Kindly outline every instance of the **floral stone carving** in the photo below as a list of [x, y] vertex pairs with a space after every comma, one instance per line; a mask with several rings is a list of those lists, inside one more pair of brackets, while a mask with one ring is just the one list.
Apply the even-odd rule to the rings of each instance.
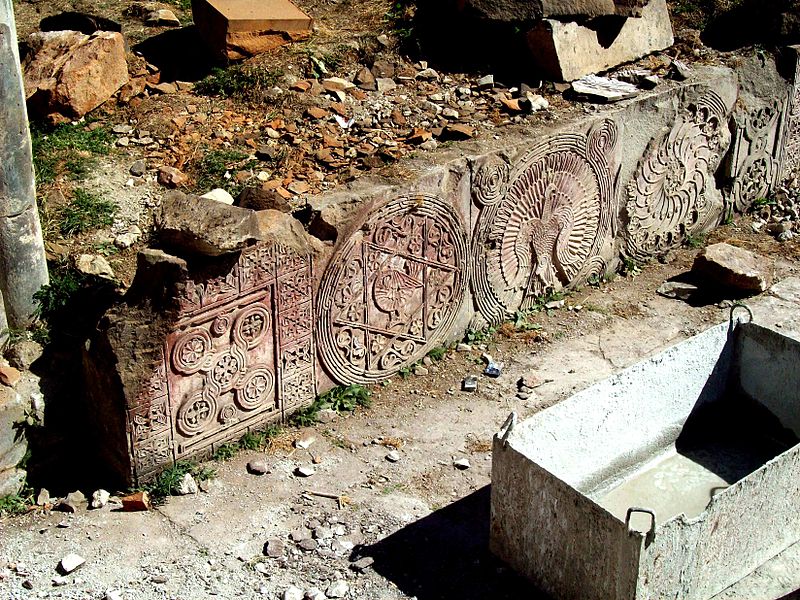
[[467, 240], [461, 220], [450, 205], [436, 196], [420, 194], [395, 198], [374, 209], [361, 228], [341, 245], [333, 257], [321, 281], [317, 311], [317, 339], [320, 357], [333, 378], [343, 383], [369, 383], [389, 377], [423, 357], [429, 349], [442, 341], [449, 331], [465, 295], [467, 276]]
[[744, 122], [737, 130], [731, 154], [732, 183], [729, 198], [729, 210], [735, 210], [740, 213], [744, 213], [754, 200], [768, 196], [777, 182], [780, 173], [779, 164], [782, 140], [781, 136], [784, 104], [781, 100], [775, 99], [767, 104], [750, 112], [745, 118]]
[[277, 245], [259, 245], [241, 252], [237, 262], [219, 272], [194, 274], [186, 283], [184, 295], [179, 299], [180, 317], [164, 344], [162, 356], [149, 383], [129, 411], [128, 419], [131, 452], [134, 459], [135, 476], [139, 480], [165, 464], [226, 440], [240, 436], [247, 428], [269, 421], [281, 420], [293, 409], [312, 401], [316, 394], [315, 358], [312, 331], [311, 260]]
[[645, 261], [678, 245], [688, 236], [708, 228], [720, 216], [721, 208], [709, 200], [708, 190], [715, 187], [713, 175], [727, 141], [727, 109], [722, 99], [715, 92], [707, 92], [697, 103], [689, 106], [686, 114], [678, 117], [669, 133], [651, 143], [627, 189], [627, 227], [624, 233], [624, 253], [631, 258]]
[[474, 200], [482, 208], [474, 234], [476, 254], [473, 289], [479, 309], [488, 322], [499, 322], [516, 311], [532, 306], [536, 297], [605, 270], [605, 262], [599, 251], [612, 237], [614, 178], [611, 167], [617, 142], [617, 127], [613, 121], [603, 120], [586, 135], [569, 133], [545, 139], [525, 153], [512, 169], [495, 157], [482, 160], [476, 167], [473, 189]]
[[795, 72], [790, 95], [785, 128], [785, 140], [783, 154], [782, 180], [800, 173], [800, 47], [796, 46], [787, 47], [794, 52], [795, 60]]

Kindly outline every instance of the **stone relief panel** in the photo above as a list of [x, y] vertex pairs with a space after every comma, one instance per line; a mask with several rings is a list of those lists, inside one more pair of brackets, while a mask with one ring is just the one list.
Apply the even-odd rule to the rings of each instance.
[[777, 183], [780, 173], [780, 160], [784, 114], [784, 101], [775, 99], [767, 104], [751, 111], [737, 128], [731, 151], [731, 169], [732, 183], [728, 199], [728, 211], [734, 210], [743, 214], [756, 199], [766, 197]]
[[789, 49], [794, 52], [795, 64], [795, 71], [791, 89], [785, 127], [785, 135], [782, 170], [782, 180], [800, 173], [800, 46], [790, 46]]
[[606, 271], [606, 264], [601, 249], [612, 244], [615, 179], [613, 168], [618, 131], [614, 121], [604, 119], [586, 135], [566, 133], [543, 140], [524, 154], [512, 168], [498, 157], [485, 158], [475, 165], [473, 196], [481, 210], [474, 232], [475, 262], [472, 285], [477, 304], [483, 316], [491, 323], [500, 322], [518, 310], [531, 307], [538, 296]]
[[239, 260], [223, 273], [212, 277], [202, 273], [187, 283], [185, 294], [180, 300], [181, 317], [165, 341], [162, 359], [149, 384], [129, 411], [129, 436], [136, 477], [140, 478], [174, 460], [193, 453], [214, 443], [240, 435], [249, 427], [282, 419], [289, 411], [313, 400], [316, 395], [315, 359], [312, 322], [311, 260], [278, 246], [256, 246], [241, 253]]
[[468, 277], [467, 237], [460, 218], [451, 206], [441, 198], [425, 194], [398, 197], [375, 208], [360, 229], [341, 245], [331, 260], [321, 282], [317, 312], [317, 342], [321, 359], [333, 378], [342, 383], [368, 383], [387, 378], [421, 358], [447, 335], [465, 296]]
[[728, 143], [727, 110], [724, 102], [716, 93], [709, 91], [698, 102], [689, 105], [686, 114], [679, 115], [669, 133], [651, 143], [627, 189], [627, 226], [625, 230], [623, 252], [629, 257], [644, 261], [679, 245], [687, 236], [709, 228], [720, 216], [722, 209], [710, 196], [709, 192], [715, 189], [714, 172]]

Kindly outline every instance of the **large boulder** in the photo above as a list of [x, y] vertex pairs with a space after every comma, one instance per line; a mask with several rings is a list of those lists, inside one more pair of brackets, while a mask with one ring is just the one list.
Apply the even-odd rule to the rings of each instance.
[[25, 471], [17, 468], [17, 466], [26, 454], [27, 445], [23, 431], [20, 426], [21, 422], [25, 420], [25, 406], [19, 394], [9, 387], [0, 386], [0, 497], [15, 494], [20, 490], [25, 479]]
[[691, 271], [698, 276], [698, 280], [723, 288], [728, 291], [740, 293], [746, 295], [764, 292], [771, 284], [770, 264], [766, 259], [747, 250], [724, 243], [709, 245], [696, 258]]
[[33, 115], [44, 117], [53, 122], [60, 122], [79, 118], [104, 103], [129, 80], [123, 36], [116, 32], [101, 31], [88, 36], [76, 31], [35, 32], [28, 39], [30, 52], [23, 62], [23, 76], [29, 112]]

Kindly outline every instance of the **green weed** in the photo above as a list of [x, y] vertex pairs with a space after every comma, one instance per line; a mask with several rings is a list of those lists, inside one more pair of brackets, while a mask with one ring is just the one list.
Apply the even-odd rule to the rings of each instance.
[[197, 174], [196, 185], [198, 191], [205, 192], [216, 187], [222, 187], [234, 195], [236, 184], [233, 180], [226, 180], [224, 176], [226, 172], [243, 167], [248, 158], [248, 154], [233, 150], [212, 150], [203, 155], [195, 165]]
[[689, 235], [685, 238], [684, 243], [686, 247], [694, 249], [698, 249], [704, 246], [706, 241], [706, 234], [699, 234], [697, 235]]
[[430, 350], [426, 355], [433, 361], [439, 361], [443, 359], [447, 353], [447, 349], [444, 347], [438, 346], [440, 347], [435, 347]]
[[300, 427], [307, 427], [316, 423], [319, 410], [330, 409], [340, 413], [353, 411], [359, 406], [367, 408], [371, 405], [371, 391], [360, 385], [352, 384], [347, 386], [340, 386], [332, 389], [320, 396], [309, 406], [295, 413], [290, 420], [291, 424]]
[[91, 165], [93, 156], [108, 154], [111, 150], [113, 137], [110, 131], [103, 126], [90, 130], [82, 124], [77, 125], [65, 124], [50, 128], [32, 122], [31, 131], [33, 161], [38, 185], [52, 183], [58, 175], [61, 168], [66, 168], [75, 177], [80, 177], [86, 173]]
[[775, 204], [777, 202], [773, 199], [764, 197], [761, 197], [754, 200], [752, 204], [753, 207], [757, 207], [770, 206]]
[[28, 494], [27, 495], [24, 490], [21, 494], [17, 494], [2, 496], [0, 496], [0, 517], [2, 516], [23, 514], [28, 511], [28, 507], [34, 504], [32, 493]]
[[243, 435], [238, 444], [241, 449], [253, 451], [262, 449], [266, 441], [266, 437], [263, 433], [253, 432], [248, 432]]
[[50, 319], [67, 306], [74, 294], [78, 292], [84, 284], [86, 277], [76, 270], [66, 265], [58, 265], [50, 269], [49, 284], [45, 285], [32, 296], [37, 305], [36, 316], [46, 321]]
[[73, 199], [69, 204], [62, 208], [59, 214], [60, 222], [59, 228], [62, 235], [74, 235], [112, 224], [116, 208], [115, 204], [85, 190], [81, 189], [75, 189], [73, 195]]
[[497, 333], [497, 327], [491, 326], [486, 328], [478, 330], [468, 329], [464, 337], [464, 341], [467, 343], [480, 343], [488, 341]]
[[215, 68], [210, 75], [196, 84], [194, 90], [197, 94], [230, 98], [243, 101], [257, 101], [261, 99], [264, 91], [275, 86], [282, 73], [262, 66], [235, 65], [227, 68]]
[[239, 450], [238, 444], [233, 443], [229, 443], [227, 444], [223, 444], [217, 447], [212, 455], [212, 460], [223, 462], [232, 459], [236, 455]]
[[216, 475], [216, 471], [211, 468], [203, 466], [191, 461], [178, 461], [173, 465], [160, 473], [156, 480], [149, 484], [138, 489], [141, 491], [147, 491], [154, 505], [163, 504], [169, 496], [177, 494], [180, 483], [186, 474], [190, 474], [198, 482], [213, 479]]

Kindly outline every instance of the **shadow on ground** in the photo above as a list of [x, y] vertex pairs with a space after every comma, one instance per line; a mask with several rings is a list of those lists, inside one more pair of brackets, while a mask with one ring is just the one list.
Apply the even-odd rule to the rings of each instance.
[[139, 53], [150, 63], [159, 68], [162, 82], [183, 81], [197, 81], [207, 76], [218, 63], [206, 49], [205, 45], [194, 25], [182, 28], [170, 30], [152, 37], [136, 45], [133, 50]]
[[356, 549], [356, 557], [371, 556], [375, 561], [373, 567], [376, 572], [393, 583], [405, 594], [421, 600], [497, 600], [525, 598], [529, 600], [548, 600], [549, 596], [537, 590], [531, 583], [515, 574], [488, 552], [488, 539], [490, 508], [490, 486], [486, 486], [470, 495], [411, 524], [373, 545]]

